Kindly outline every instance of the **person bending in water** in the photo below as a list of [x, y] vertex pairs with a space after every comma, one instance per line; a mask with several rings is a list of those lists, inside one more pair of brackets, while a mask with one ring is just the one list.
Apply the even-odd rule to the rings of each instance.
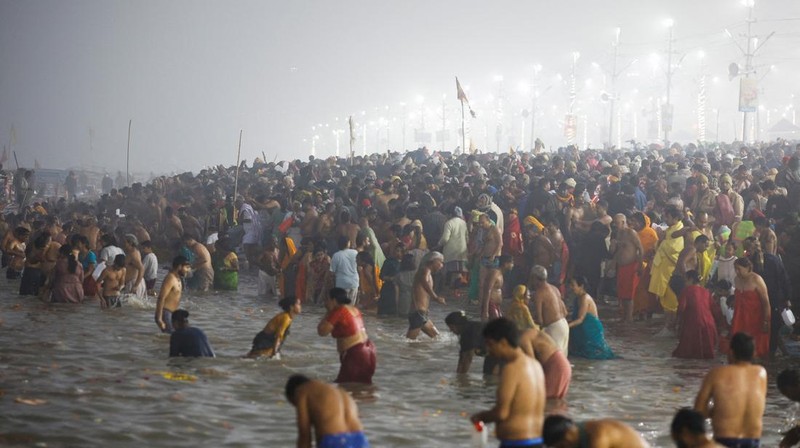
[[409, 339], [416, 339], [421, 331], [432, 338], [438, 335], [439, 333], [432, 321], [429, 319], [428, 314], [431, 298], [436, 301], [442, 304], [446, 303], [444, 298], [436, 294], [433, 287], [433, 275], [441, 269], [444, 265], [444, 258], [442, 254], [434, 251], [428, 254], [418, 269], [414, 277], [412, 288], [412, 309], [408, 315], [409, 327], [406, 336]]
[[105, 268], [98, 278], [96, 283], [102, 287], [98, 292], [100, 295], [100, 302], [101, 308], [112, 308], [121, 306], [120, 297], [120, 293], [125, 284], [125, 277], [126, 273], [125, 262], [125, 255], [121, 254], [116, 256], [112, 265]]
[[497, 392], [496, 404], [492, 409], [471, 415], [471, 422], [496, 423], [496, 433], [501, 442], [500, 447], [543, 447], [542, 430], [544, 416], [545, 396], [544, 376], [538, 361], [525, 355], [519, 346], [519, 333], [514, 323], [504, 318], [499, 318], [488, 323], [484, 329], [483, 334], [489, 354], [505, 363], [502, 369]]
[[172, 313], [179, 307], [180, 303], [183, 286], [183, 278], [188, 274], [191, 265], [184, 256], [178, 256], [173, 259], [172, 268], [163, 281], [158, 296], [155, 313], [155, 321], [161, 331], [167, 333], [173, 333], [173, 328], [171, 322]]
[[558, 289], [554, 286], [547, 283], [547, 271], [543, 266], [536, 265], [531, 269], [528, 288], [534, 295], [534, 321], [541, 326], [542, 330], [550, 336], [565, 356], [568, 356], [570, 329], [566, 318], [567, 311]]
[[626, 424], [612, 419], [590, 420], [577, 424], [569, 418], [559, 415], [549, 415], [544, 423], [544, 442], [548, 447], [557, 448], [578, 448], [582, 447], [605, 448], [645, 448], [649, 446], [636, 431]]
[[335, 383], [360, 383], [371, 384], [376, 367], [376, 351], [374, 345], [367, 335], [360, 310], [351, 304], [351, 300], [346, 289], [336, 287], [330, 290], [328, 298], [325, 302], [325, 306], [328, 311], [318, 325], [318, 336], [325, 336], [330, 335], [336, 339], [341, 365]]
[[189, 312], [180, 308], [172, 314], [171, 319], [174, 330], [170, 337], [170, 346], [169, 357], [216, 357], [204, 332], [198, 328], [189, 326]]
[[671, 426], [671, 437], [676, 444], [677, 448], [711, 448], [722, 447], [722, 445], [716, 444], [706, 431], [705, 424], [705, 420], [701, 414], [689, 408], [682, 408], [674, 416]]
[[287, 381], [285, 388], [285, 393], [288, 400], [297, 410], [297, 423], [298, 435], [296, 447], [301, 448], [312, 448], [312, 429], [315, 437], [317, 448], [369, 448], [369, 444], [358, 416], [358, 409], [356, 403], [347, 392], [338, 387], [297, 374], [291, 376]]
[[253, 341], [251, 351], [245, 356], [249, 358], [256, 358], [262, 356], [272, 357], [279, 353], [280, 349], [289, 333], [289, 329], [294, 317], [301, 313], [302, 307], [301, 303], [295, 296], [285, 298], [278, 302], [279, 306], [283, 311], [272, 318], [261, 332], [256, 335]]
[[566, 396], [571, 380], [572, 370], [569, 362], [566, 357], [548, 334], [542, 331], [537, 326], [521, 332], [519, 344], [525, 354], [535, 359], [541, 364], [544, 374], [546, 394], [546, 399], [562, 399]]
[[[762, 429], [762, 418], [764, 413], [767, 388], [767, 372], [763, 367], [752, 363], [755, 348], [753, 338], [744, 333], [735, 333], [730, 342], [729, 365], [714, 368], [706, 375], [696, 398], [694, 408], [706, 418], [710, 417], [715, 440], [726, 447], [735, 448], [759, 448]], [[709, 406], [709, 400], [714, 400], [713, 410]]]
[[478, 321], [472, 321], [468, 319], [463, 311], [456, 311], [446, 315], [445, 322], [451, 332], [459, 336], [459, 358], [456, 373], [461, 374], [468, 373], [470, 366], [475, 355], [484, 357], [483, 370], [483, 374], [487, 375], [495, 373], [495, 368], [499, 366], [498, 360], [491, 356], [487, 356], [486, 345], [482, 334], [485, 324]]

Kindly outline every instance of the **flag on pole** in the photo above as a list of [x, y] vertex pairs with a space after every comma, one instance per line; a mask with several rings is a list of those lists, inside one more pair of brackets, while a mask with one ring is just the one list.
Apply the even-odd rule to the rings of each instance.
[[468, 109], [472, 117], [476, 118], [476, 113], [472, 110], [467, 97], [459, 82], [458, 78], [456, 76], [457, 99], [463, 103], [466, 103]]

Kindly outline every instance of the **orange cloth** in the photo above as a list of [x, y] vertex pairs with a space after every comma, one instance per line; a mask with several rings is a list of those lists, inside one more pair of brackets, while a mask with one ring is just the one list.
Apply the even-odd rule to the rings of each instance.
[[754, 340], [756, 358], [766, 359], [769, 354], [769, 347], [770, 331], [768, 327], [765, 333], [762, 326], [765, 319], [759, 294], [754, 290], [744, 291], [736, 289], [735, 293], [734, 312], [730, 334], [733, 335], [739, 332], [743, 332], [751, 336]]

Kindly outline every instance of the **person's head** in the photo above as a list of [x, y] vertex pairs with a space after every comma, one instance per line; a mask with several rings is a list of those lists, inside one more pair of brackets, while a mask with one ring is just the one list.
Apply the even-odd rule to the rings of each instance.
[[736, 252], [736, 243], [731, 239], [730, 239], [725, 243], [724, 253], [727, 259], [728, 258], [734, 256]]
[[180, 277], [185, 277], [189, 273], [191, 265], [185, 256], [179, 255], [174, 258], [172, 264], [172, 271], [176, 273]]
[[636, 231], [639, 232], [645, 228], [646, 222], [644, 214], [640, 212], [635, 212], [628, 219], [630, 227]]
[[690, 448], [695, 446], [699, 443], [707, 441], [708, 437], [706, 431], [704, 417], [698, 412], [690, 408], [681, 408], [675, 415], [671, 424], [671, 436], [678, 448]]
[[329, 300], [334, 302], [339, 305], [349, 305], [352, 301], [348, 295], [346, 290], [338, 287], [334, 287], [329, 290]]
[[294, 405], [296, 405], [296, 392], [299, 387], [306, 383], [312, 381], [307, 377], [300, 374], [295, 374], [290, 377], [287, 381], [285, 387], [285, 394], [288, 401]]
[[490, 218], [487, 213], [482, 213], [479, 217], [479, 224], [482, 228], [486, 229], [491, 228], [493, 224]]
[[197, 242], [195, 238], [192, 234], [188, 233], [184, 233], [182, 236], [182, 240], [183, 242], [187, 247], [192, 246]]
[[791, 400], [796, 402], [800, 401], [800, 371], [793, 369], [785, 369], [778, 374], [777, 381], [777, 386], [779, 391], [785, 396]]
[[710, 241], [706, 235], [700, 235], [695, 238], [694, 243], [695, 248], [698, 253], [703, 253], [708, 249]]
[[189, 312], [183, 309], [179, 309], [172, 313], [171, 319], [172, 325], [175, 329], [180, 329], [185, 328], [189, 326]]
[[545, 283], [546, 283], [548, 274], [546, 268], [540, 265], [536, 265], [531, 268], [529, 280], [529, 283], [533, 288], [537, 288]]
[[732, 284], [726, 279], [722, 279], [717, 281], [714, 285], [714, 290], [717, 295], [722, 296], [726, 296], [731, 293]]
[[501, 270], [506, 272], [511, 271], [514, 267], [514, 261], [512, 256], [508, 255], [501, 255], [498, 260], [499, 260], [499, 266]]
[[736, 273], [740, 278], [744, 278], [748, 276], [752, 272], [753, 268], [752, 262], [748, 258], [744, 257], [739, 257], [734, 263], [734, 268]]
[[579, 446], [579, 430], [573, 421], [569, 418], [562, 415], [553, 414], [547, 417], [544, 422], [542, 436], [546, 446], [554, 448], [569, 448]]
[[451, 332], [455, 334], [460, 335], [463, 330], [465, 326], [469, 321], [464, 311], [455, 311], [448, 314], [445, 319], [445, 322]]
[[491, 321], [484, 327], [483, 334], [487, 350], [489, 354], [500, 359], [508, 359], [514, 351], [519, 350], [519, 332], [515, 323], [508, 319], [502, 317]]
[[337, 246], [339, 250], [344, 250], [350, 248], [350, 241], [349, 237], [341, 235], [338, 239]]
[[719, 186], [721, 191], [723, 192], [727, 192], [731, 188], [732, 184], [732, 179], [730, 175], [726, 173], [719, 177]]
[[608, 203], [604, 200], [599, 200], [596, 204], [596, 212], [599, 216], [603, 216], [606, 215], [608, 208]]
[[708, 213], [704, 211], [699, 211], [701, 212], [698, 212], [694, 220], [695, 223], [697, 227], [701, 229], [705, 229], [708, 226], [709, 222], [709, 218]]
[[514, 299], [524, 303], [528, 303], [530, 296], [526, 285], [520, 284], [515, 287], [512, 294]]
[[148, 254], [153, 252], [152, 243], [149, 239], [140, 243], [140, 247], [143, 253]]
[[302, 310], [302, 306], [300, 302], [296, 296], [290, 296], [283, 299], [278, 302], [279, 307], [285, 312], [293, 314], [299, 314]]
[[747, 334], [742, 332], [738, 332], [731, 338], [730, 345], [729, 362], [751, 362], [754, 356], [755, 348], [753, 338]]
[[126, 256], [123, 254], [119, 254], [117, 255], [116, 255], [113, 261], [113, 265], [116, 269], [120, 269], [125, 267]]
[[427, 265], [433, 273], [437, 272], [443, 268], [444, 264], [444, 257], [441, 253], [436, 251], [432, 251], [427, 255], [427, 259], [426, 263]]
[[700, 277], [697, 271], [695, 270], [690, 270], [685, 273], [685, 276], [688, 284], [693, 285], [698, 285], [700, 282]]
[[613, 217], [612, 222], [614, 227], [619, 230], [622, 230], [627, 228], [627, 218], [624, 214], [620, 213], [613, 215]]
[[569, 280], [568, 285], [571, 291], [576, 295], [580, 297], [586, 294], [587, 281], [586, 277], [582, 276], [575, 276]]
[[762, 216], [759, 216], [753, 219], [753, 223], [757, 229], [762, 230], [766, 229], [769, 225], [769, 221], [766, 217]]
[[664, 218], [667, 224], [671, 226], [676, 224], [679, 221], [683, 219], [683, 214], [680, 209], [676, 206], [671, 204], [666, 207], [664, 211]]
[[707, 190], [709, 186], [709, 182], [707, 176], [703, 174], [700, 174], [697, 178], [697, 184], [700, 191], [705, 191]]
[[124, 235], [124, 241], [125, 249], [128, 250], [136, 249], [138, 246], [138, 240], [136, 236], [132, 234], [128, 234]]

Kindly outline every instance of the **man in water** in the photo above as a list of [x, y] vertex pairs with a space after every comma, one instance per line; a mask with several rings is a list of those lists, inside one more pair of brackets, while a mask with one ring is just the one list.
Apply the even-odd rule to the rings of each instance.
[[409, 328], [406, 335], [407, 339], [416, 339], [421, 331], [432, 338], [438, 335], [439, 333], [432, 321], [429, 319], [428, 314], [431, 298], [441, 304], [446, 304], [445, 299], [436, 294], [433, 287], [433, 274], [439, 271], [444, 265], [444, 258], [441, 253], [434, 251], [428, 254], [418, 269], [414, 277], [412, 287], [412, 302], [413, 310], [408, 314]]
[[183, 235], [182, 239], [184, 244], [194, 255], [193, 266], [192, 264], [193, 274], [190, 283], [191, 288], [201, 291], [208, 291], [212, 286], [214, 282], [214, 271], [211, 264], [211, 257], [209, 252], [205, 245], [199, 243], [192, 235], [187, 233]]
[[161, 331], [167, 333], [172, 333], [174, 330], [172, 326], [172, 313], [179, 307], [180, 303], [183, 286], [183, 279], [188, 273], [190, 268], [190, 264], [184, 256], [178, 256], [173, 259], [172, 268], [163, 281], [158, 296], [155, 313], [155, 321]]
[[531, 269], [529, 284], [529, 288], [534, 294], [534, 321], [541, 326], [544, 332], [550, 336], [564, 355], [568, 357], [569, 335], [569, 326], [566, 319], [567, 311], [558, 289], [547, 282], [547, 270], [538, 264]]
[[545, 395], [544, 376], [538, 361], [525, 355], [519, 346], [519, 333], [514, 322], [504, 318], [499, 318], [488, 323], [484, 329], [483, 334], [489, 354], [504, 363], [498, 386], [496, 404], [492, 409], [471, 415], [471, 422], [496, 423], [496, 433], [501, 442], [500, 447], [543, 447], [542, 428], [544, 417]]
[[625, 214], [616, 214], [613, 219], [613, 223], [615, 230], [610, 251], [613, 255], [616, 266], [617, 295], [622, 309], [623, 322], [631, 322], [633, 314], [633, 298], [639, 282], [639, 274], [642, 265], [643, 251], [637, 232], [628, 226]]
[[715, 442], [705, 430], [705, 420], [701, 414], [689, 408], [683, 408], [678, 411], [674, 417], [671, 426], [671, 436], [673, 440], [678, 448], [710, 448], [723, 447]]
[[316, 447], [321, 448], [347, 447], [352, 448], [368, 448], [369, 444], [363, 432], [363, 427], [358, 417], [358, 410], [355, 402], [347, 392], [335, 386], [311, 379], [297, 373], [289, 378], [285, 387], [285, 393], [288, 400], [297, 410], [297, 425], [298, 431], [297, 448], [312, 448], [312, 428], [316, 439]]
[[489, 319], [503, 317], [500, 308], [503, 298], [503, 292], [504, 276], [514, 268], [513, 258], [509, 255], [502, 255], [498, 257], [499, 263], [498, 267], [489, 268], [485, 284], [486, 290], [482, 292], [483, 296], [488, 298]]
[[481, 320], [486, 322], [489, 318], [489, 305], [490, 297], [484, 293], [489, 289], [489, 278], [491, 270], [499, 268], [499, 258], [502, 248], [502, 237], [500, 229], [494, 224], [486, 213], [482, 213], [479, 218], [479, 224], [484, 231], [484, 236], [483, 245], [480, 251], [481, 256], [480, 261], [479, 281], [481, 309]]
[[178, 309], [172, 314], [171, 319], [174, 330], [170, 338], [170, 346], [169, 357], [216, 357], [204, 332], [198, 328], [189, 326], [189, 312], [182, 309]]
[[566, 396], [571, 380], [572, 371], [570, 363], [549, 335], [538, 328], [534, 327], [523, 332], [520, 336], [520, 346], [524, 353], [530, 357], [535, 359], [542, 365], [545, 381], [546, 399], [562, 399]]
[[445, 322], [451, 332], [459, 336], [459, 357], [456, 372], [458, 374], [464, 374], [468, 373], [475, 355], [484, 357], [483, 374], [486, 375], [496, 373], [494, 368], [500, 365], [495, 358], [486, 355], [486, 346], [483, 335], [484, 323], [477, 321], [472, 321], [468, 319], [463, 311], [456, 311], [446, 315]]
[[146, 286], [143, 279], [144, 275], [144, 268], [141, 257], [141, 254], [138, 248], [138, 240], [136, 236], [132, 234], [125, 234], [123, 242], [123, 247], [126, 257], [126, 269], [125, 288], [128, 293], [133, 294], [138, 298], [143, 299], [146, 297]]
[[[762, 429], [762, 417], [764, 413], [767, 388], [767, 373], [763, 367], [752, 363], [755, 348], [753, 338], [742, 332], [733, 335], [730, 344], [729, 365], [714, 368], [706, 375], [696, 398], [694, 408], [706, 418], [710, 416], [715, 440], [726, 447], [735, 448], [759, 448]], [[713, 409], [708, 408], [710, 399], [714, 401]]]
[[549, 415], [545, 421], [544, 426], [544, 442], [548, 447], [559, 448], [599, 447], [614, 448], [645, 448], [650, 447], [636, 431], [626, 424], [612, 419], [590, 420], [580, 423], [576, 423], [569, 418], [561, 415]]
[[105, 268], [97, 279], [97, 284], [102, 286], [100, 293], [101, 295], [100, 300], [101, 308], [105, 308], [120, 307], [120, 290], [124, 287], [126, 270], [125, 265], [125, 255], [121, 254], [116, 256], [112, 265]]

